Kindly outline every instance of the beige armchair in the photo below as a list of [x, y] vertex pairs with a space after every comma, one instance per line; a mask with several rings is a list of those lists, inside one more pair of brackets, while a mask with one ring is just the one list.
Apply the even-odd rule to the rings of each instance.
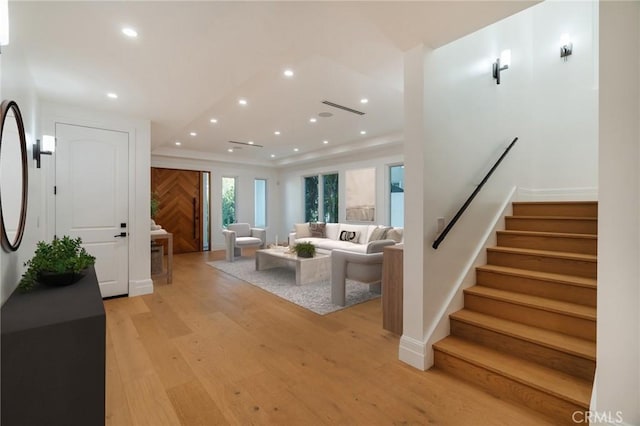
[[369, 242], [366, 253], [359, 253], [336, 249], [332, 250], [331, 255], [331, 300], [333, 304], [343, 306], [345, 305], [346, 291], [346, 278], [369, 284], [372, 292], [381, 293], [382, 268], [383, 256], [383, 247], [396, 244], [394, 240], [380, 240]]
[[234, 262], [235, 257], [238, 257], [242, 255], [242, 248], [251, 247], [264, 248], [266, 241], [266, 232], [264, 229], [256, 228], [251, 228], [250, 224], [246, 223], [236, 223], [227, 225], [227, 229], [223, 230], [223, 234], [225, 239], [226, 261]]

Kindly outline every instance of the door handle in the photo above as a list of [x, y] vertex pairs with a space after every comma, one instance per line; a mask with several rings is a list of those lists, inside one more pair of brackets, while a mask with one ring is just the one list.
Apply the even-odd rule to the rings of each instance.
[[127, 237], [127, 233], [126, 232], [122, 232], [119, 234], [114, 236], [114, 238], [118, 238]]

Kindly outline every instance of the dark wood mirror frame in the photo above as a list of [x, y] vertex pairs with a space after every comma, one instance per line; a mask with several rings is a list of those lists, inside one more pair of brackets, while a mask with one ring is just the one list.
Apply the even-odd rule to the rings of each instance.
[[11, 100], [4, 100], [0, 106], [0, 152], [1, 152], [3, 132], [6, 118], [9, 111], [13, 111], [18, 129], [20, 147], [22, 188], [21, 210], [19, 216], [19, 220], [15, 237], [10, 241], [5, 227], [4, 218], [2, 207], [2, 192], [0, 184], [0, 213], [1, 245], [7, 251], [16, 251], [20, 245], [23, 237], [26, 223], [27, 204], [28, 192], [28, 171], [26, 138], [22, 116], [19, 108], [16, 102]]

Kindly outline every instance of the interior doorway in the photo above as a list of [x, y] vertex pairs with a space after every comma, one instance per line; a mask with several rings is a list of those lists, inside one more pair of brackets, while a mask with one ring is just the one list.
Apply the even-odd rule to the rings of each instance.
[[174, 253], [186, 253], [207, 250], [210, 245], [209, 202], [209, 172], [159, 168], [152, 167], [151, 172], [151, 190], [156, 196], [159, 202], [159, 209], [155, 219], [156, 223], [173, 234], [174, 246]]

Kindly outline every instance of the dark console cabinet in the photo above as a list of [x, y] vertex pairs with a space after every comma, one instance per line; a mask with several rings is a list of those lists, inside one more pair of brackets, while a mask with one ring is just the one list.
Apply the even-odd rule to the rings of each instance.
[[89, 268], [80, 282], [64, 287], [49, 287], [39, 286], [29, 293], [14, 292], [1, 309], [1, 412], [0, 417], [2, 426], [105, 425], [105, 312], [94, 269]]

